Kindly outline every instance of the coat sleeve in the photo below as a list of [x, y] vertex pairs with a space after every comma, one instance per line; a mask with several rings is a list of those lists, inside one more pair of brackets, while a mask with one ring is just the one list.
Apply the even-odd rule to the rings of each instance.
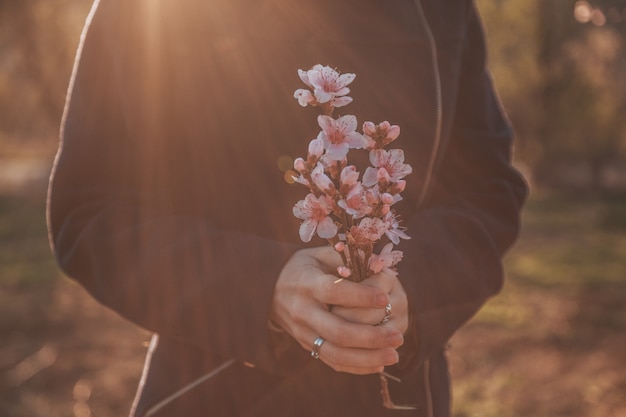
[[[145, 77], [155, 76], [154, 70], [145, 65], [147, 55], [158, 55], [167, 48], [148, 50], [151, 27], [144, 27], [129, 2], [102, 1], [94, 7], [80, 46], [63, 122], [62, 141], [50, 185], [48, 208], [49, 229], [54, 252], [64, 273], [78, 281], [100, 302], [142, 327], [204, 350], [217, 361], [234, 358], [270, 368], [273, 358], [267, 321], [275, 280], [296, 246], [240, 229], [225, 224], [223, 220], [236, 216], [238, 208], [222, 204], [229, 190], [219, 191], [224, 178], [190, 179], [198, 167], [178, 156], [192, 134], [180, 128], [175, 132], [168, 131], [161, 118], [174, 119], [187, 110], [173, 107], [166, 75], [147, 87]], [[172, 112], [168, 114], [154, 107], [156, 99], [163, 99]]]
[[[442, 349], [456, 330], [471, 318], [488, 299], [500, 291], [503, 281], [502, 257], [517, 237], [520, 223], [520, 211], [527, 193], [527, 185], [511, 164], [512, 131], [501, 109], [485, 65], [485, 49], [482, 30], [475, 9], [469, 13], [461, 68], [458, 73], [458, 93], [449, 139], [434, 173], [433, 183], [428, 199], [419, 211], [406, 224], [411, 240], [403, 242], [404, 258], [398, 268], [412, 308], [412, 341], [404, 348], [406, 368], [414, 368]], [[409, 354], [411, 344], [416, 354]]]

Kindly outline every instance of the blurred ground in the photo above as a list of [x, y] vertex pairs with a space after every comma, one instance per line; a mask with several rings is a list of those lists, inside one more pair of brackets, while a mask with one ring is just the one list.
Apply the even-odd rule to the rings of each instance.
[[[535, 192], [525, 213], [523, 233], [519, 244], [506, 260], [508, 279], [502, 294], [494, 299], [452, 340], [449, 353], [454, 383], [455, 417], [626, 417], [626, 278], [626, 198], [559, 196]], [[127, 415], [140, 373], [148, 335], [96, 303], [77, 285], [60, 275], [50, 254], [46, 238], [44, 209], [45, 183], [41, 164], [37, 169], [23, 169], [27, 174], [13, 178], [0, 193], [0, 417], [110, 417]]]

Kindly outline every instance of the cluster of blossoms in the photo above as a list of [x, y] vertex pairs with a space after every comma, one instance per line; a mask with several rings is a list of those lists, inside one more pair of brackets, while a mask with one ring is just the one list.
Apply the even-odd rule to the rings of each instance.
[[[323, 113], [316, 119], [321, 130], [316, 138], [310, 141], [306, 159], [298, 158], [294, 161], [295, 181], [308, 187], [310, 192], [304, 199], [297, 202], [293, 209], [294, 215], [302, 221], [299, 231], [302, 241], [309, 242], [315, 234], [327, 240], [342, 257], [343, 263], [337, 271], [340, 276], [355, 281], [360, 281], [375, 273], [383, 272], [396, 275], [395, 267], [402, 258], [402, 252], [392, 249], [401, 239], [410, 239], [401, 226], [392, 206], [402, 199], [400, 195], [406, 185], [404, 177], [412, 172], [412, 168], [404, 162], [404, 152], [399, 149], [383, 149], [400, 135], [400, 128], [386, 121], [376, 124], [368, 121], [363, 124], [361, 133], [357, 132], [357, 118], [351, 114], [333, 118], [334, 109], [351, 103], [349, 84], [355, 79], [355, 74], [342, 74], [327, 66], [317, 65], [308, 71], [298, 70], [300, 78], [309, 89], [297, 89], [294, 96], [302, 106], [318, 106]], [[364, 149], [369, 151], [369, 161], [371, 165], [366, 168], [362, 176], [354, 165], [349, 165], [347, 156], [350, 149]], [[379, 253], [374, 253], [375, 244], [385, 235], [389, 241]]]

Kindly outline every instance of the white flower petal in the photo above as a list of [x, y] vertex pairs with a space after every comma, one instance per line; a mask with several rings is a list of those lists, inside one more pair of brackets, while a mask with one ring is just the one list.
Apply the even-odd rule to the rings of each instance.
[[346, 74], [341, 74], [338, 79], [338, 83], [341, 85], [346, 86], [350, 84], [356, 77], [356, 75], [352, 73], [344, 73]]
[[324, 141], [318, 136], [318, 138], [311, 140], [308, 147], [308, 155], [318, 158], [322, 155], [324, 148]]
[[324, 90], [324, 89], [319, 88], [315, 88], [314, 93], [314, 95], [316, 99], [319, 103], [326, 103], [330, 101], [333, 97], [333, 94]]
[[370, 187], [376, 184], [377, 184], [377, 170], [376, 168], [368, 167], [363, 175], [362, 184], [367, 187]]
[[342, 96], [344, 97], [335, 97], [332, 101], [332, 105], [337, 108], [345, 106], [349, 104], [353, 101], [352, 97], [346, 96]]
[[308, 72], [301, 69], [299, 69], [298, 72], [299, 77], [307, 86], [312, 87], [312, 86], [309, 80], [308, 73]]
[[300, 237], [303, 242], [310, 242], [316, 230], [317, 223], [311, 219], [307, 220], [306, 220], [300, 225], [299, 232]]
[[336, 161], [340, 161], [344, 159], [348, 153], [349, 149], [349, 145], [344, 142], [341, 143], [328, 145], [326, 152], [326, 155], [331, 159]]
[[376, 149], [371, 151], [370, 150], [369, 157], [370, 162], [374, 167], [378, 167], [384, 164], [387, 159], [387, 154], [385, 150], [380, 149]]
[[338, 129], [345, 134], [356, 131], [357, 126], [357, 120], [356, 116], [352, 115], [345, 115], [338, 118], [336, 124]]
[[333, 92], [335, 96], [344, 96], [350, 93], [350, 89], [347, 87], [342, 87]]
[[388, 151], [390, 160], [393, 164], [398, 163], [402, 164], [404, 161], [404, 153], [402, 149], [392, 149]]
[[365, 121], [363, 125], [363, 133], [367, 135], [372, 136], [376, 135], [377, 131], [376, 130], [376, 126], [373, 122], [369, 121]]
[[308, 90], [304, 89], [299, 89], [295, 91], [294, 96], [297, 99], [299, 104], [303, 107], [305, 107], [310, 104], [314, 104], [315, 102], [315, 98], [312, 93]]
[[400, 134], [400, 127], [396, 125], [394, 125], [390, 127], [387, 133], [387, 136], [390, 140], [391, 141], [395, 140]]
[[311, 215], [311, 211], [307, 204], [305, 200], [299, 200], [294, 206], [292, 210], [294, 216], [300, 219], [308, 219]]
[[354, 165], [350, 165], [345, 167], [340, 174], [340, 180], [341, 184], [348, 186], [352, 186], [358, 181], [359, 173]]
[[322, 130], [325, 134], [330, 135], [336, 130], [336, 124], [334, 119], [329, 116], [325, 115], [319, 115], [317, 119], [318, 123], [318, 124]]
[[312, 87], [316, 89], [321, 88], [323, 88], [324, 84], [324, 78], [322, 72], [323, 72], [323, 68], [315, 68], [314, 66], [314, 69], [308, 71], [308, 79]]
[[348, 144], [350, 148], [356, 149], [360, 149], [364, 147], [366, 142], [364, 136], [357, 132], [350, 132], [345, 138], [345, 139]]
[[322, 172], [317, 172], [311, 175], [314, 183], [316, 184], [318, 188], [326, 193], [331, 193], [335, 188], [333, 183], [331, 179], [327, 175]]
[[330, 217], [327, 217], [319, 223], [317, 229], [317, 233], [320, 237], [325, 239], [329, 239], [333, 237], [337, 234], [338, 227], [334, 223]]

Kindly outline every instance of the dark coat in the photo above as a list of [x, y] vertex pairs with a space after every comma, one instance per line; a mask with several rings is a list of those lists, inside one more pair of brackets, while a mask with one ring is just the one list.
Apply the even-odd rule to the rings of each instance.
[[291, 341], [268, 329], [267, 320], [275, 280], [290, 255], [303, 245], [298, 239], [298, 222], [291, 213], [292, 205], [307, 193], [303, 187], [286, 184], [283, 177], [293, 158], [305, 155], [308, 141], [317, 135], [316, 109], [299, 107], [292, 92], [302, 86], [296, 72], [319, 63], [358, 74], [351, 88], [354, 102], [340, 111], [377, 123], [385, 119], [402, 127], [397, 143], [414, 169], [398, 208], [411, 239], [399, 245], [405, 255], [398, 274], [409, 298], [413, 319], [399, 364], [387, 370], [403, 379], [389, 384], [395, 403], [416, 405], [417, 411], [392, 411], [392, 415], [449, 416], [449, 386], [444, 348], [450, 336], [502, 287], [501, 257], [517, 237], [520, 212], [527, 186], [511, 165], [511, 131], [493, 91], [485, 63], [484, 37], [471, 0], [176, 0], [102, 0], [95, 5], [82, 40], [64, 118], [61, 146], [51, 182], [49, 205], [50, 232], [58, 262], [67, 275], [79, 281], [96, 299], [128, 319], [155, 332], [133, 416], [383, 416], [377, 377], [336, 373]]

